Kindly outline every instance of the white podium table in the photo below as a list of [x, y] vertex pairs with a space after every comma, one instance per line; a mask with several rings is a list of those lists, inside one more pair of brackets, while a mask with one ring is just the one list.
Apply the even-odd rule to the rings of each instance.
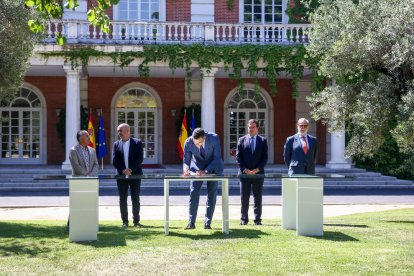
[[99, 182], [98, 178], [82, 178], [78, 179], [74, 178], [69, 178], [69, 208], [70, 212], [69, 223], [70, 221], [69, 230], [69, 239], [74, 242], [89, 241], [97, 240], [97, 235], [99, 228]]
[[299, 176], [285, 177], [282, 178], [282, 228], [289, 230], [296, 230], [297, 235], [310, 236], [323, 236], [323, 178], [317, 176], [303, 175], [304, 176], [298, 175]]
[[217, 176], [211, 177], [196, 177], [192, 176], [186, 177], [172, 177], [166, 176], [164, 179], [164, 225], [165, 235], [169, 235], [169, 185], [171, 181], [218, 181], [222, 183], [222, 212], [223, 216], [222, 223], [222, 232], [228, 235], [229, 233], [229, 182], [228, 178], [221, 177]]

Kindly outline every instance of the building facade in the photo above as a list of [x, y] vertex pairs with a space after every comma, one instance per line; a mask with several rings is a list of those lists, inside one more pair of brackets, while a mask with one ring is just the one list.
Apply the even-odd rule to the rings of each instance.
[[[292, 99], [292, 81], [288, 75], [277, 80], [278, 91], [274, 96], [270, 92], [269, 82], [264, 78], [259, 79], [259, 93], [254, 92], [254, 80], [245, 77], [245, 90], [237, 90], [237, 82], [228, 78], [222, 64], [218, 64], [201, 78], [196, 64], [192, 68], [191, 94], [186, 92], [186, 80], [188, 76], [184, 70], [178, 69], [173, 73], [165, 60], [150, 64], [150, 78], [137, 77], [138, 60], [123, 68], [116, 67], [110, 59], [91, 59], [87, 66], [71, 66], [64, 57], [45, 57], [41, 54], [62, 51], [62, 46], [55, 45], [55, 30], [63, 31], [69, 45], [85, 45], [104, 52], [142, 51], [142, 44], [185, 44], [198, 43], [212, 45], [235, 45], [249, 43], [274, 44], [308, 43], [304, 38], [286, 35], [291, 30], [310, 36], [310, 25], [290, 25], [284, 11], [289, 4], [289, 0], [235, 0], [230, 7], [227, 0], [122, 0], [108, 12], [111, 22], [111, 34], [104, 34], [85, 20], [89, 1], [79, 0], [80, 5], [76, 12], [67, 12], [62, 22], [51, 22], [47, 27], [44, 42], [37, 46], [22, 86], [15, 99], [7, 106], [0, 106], [1, 120], [1, 147], [0, 164], [58, 164], [69, 170], [68, 151], [76, 142], [75, 134], [80, 127], [80, 105], [92, 111], [96, 132], [98, 127], [98, 114], [102, 114], [105, 123], [107, 148], [111, 154], [111, 145], [117, 138], [116, 126], [124, 121], [130, 125], [133, 136], [142, 139], [146, 164], [177, 164], [181, 162], [175, 145], [178, 137], [176, 123], [181, 109], [194, 103], [202, 105], [201, 126], [207, 130], [217, 132], [221, 138], [224, 163], [235, 163], [234, 153], [238, 138], [246, 133], [247, 119], [256, 118], [261, 122], [261, 132], [269, 141], [269, 163], [283, 164], [283, 145], [287, 137], [295, 133], [297, 119], [301, 117], [310, 118], [306, 97], [310, 95], [311, 74], [305, 70], [304, 76], [299, 83], [300, 98]], [[344, 160], [345, 141], [343, 133], [328, 134], [325, 126], [312, 120], [310, 132], [318, 137], [318, 163], [336, 168], [350, 168], [349, 163]], [[60, 143], [57, 127], [61, 111], [66, 117], [66, 149]], [[111, 163], [110, 154], [103, 159], [106, 164]]]

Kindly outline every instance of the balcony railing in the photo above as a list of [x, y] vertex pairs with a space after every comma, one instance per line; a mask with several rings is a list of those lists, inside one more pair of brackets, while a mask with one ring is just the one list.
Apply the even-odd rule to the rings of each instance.
[[45, 43], [54, 43], [56, 32], [61, 32], [67, 39], [68, 44], [80, 43], [89, 44], [155, 44], [178, 43], [233, 44], [242, 44], [246, 43], [261, 44], [304, 44], [309, 43], [311, 36], [311, 25], [305, 24], [239, 24], [217, 23], [197, 23], [175, 22], [142, 22], [120, 21], [112, 21], [110, 27], [110, 33], [104, 33], [97, 27], [92, 25], [87, 21], [63, 21], [58, 22], [49, 22], [46, 28], [46, 34]]

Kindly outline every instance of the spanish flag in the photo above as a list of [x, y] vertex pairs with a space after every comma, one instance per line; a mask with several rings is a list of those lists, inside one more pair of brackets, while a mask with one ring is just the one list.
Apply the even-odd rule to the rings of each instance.
[[95, 148], [96, 148], [95, 138], [94, 129], [92, 121], [92, 112], [90, 112], [88, 127], [88, 132], [90, 137], [90, 141], [88, 145], [89, 146]]
[[179, 153], [181, 159], [183, 159], [184, 155], [184, 146], [185, 142], [188, 137], [187, 123], [186, 120], [186, 110], [184, 110], [184, 115], [183, 120], [181, 126], [181, 128], [177, 143], [177, 149]]

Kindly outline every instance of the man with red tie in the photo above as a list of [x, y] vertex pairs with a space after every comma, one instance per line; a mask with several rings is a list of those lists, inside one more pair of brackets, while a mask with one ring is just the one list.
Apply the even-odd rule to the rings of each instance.
[[298, 133], [292, 136], [288, 137], [284, 146], [284, 161], [288, 168], [288, 175], [301, 174], [315, 174], [315, 168], [317, 152], [317, 138], [312, 136], [308, 134], [309, 126], [309, 121], [304, 118], [300, 118], [297, 123], [297, 127]]

